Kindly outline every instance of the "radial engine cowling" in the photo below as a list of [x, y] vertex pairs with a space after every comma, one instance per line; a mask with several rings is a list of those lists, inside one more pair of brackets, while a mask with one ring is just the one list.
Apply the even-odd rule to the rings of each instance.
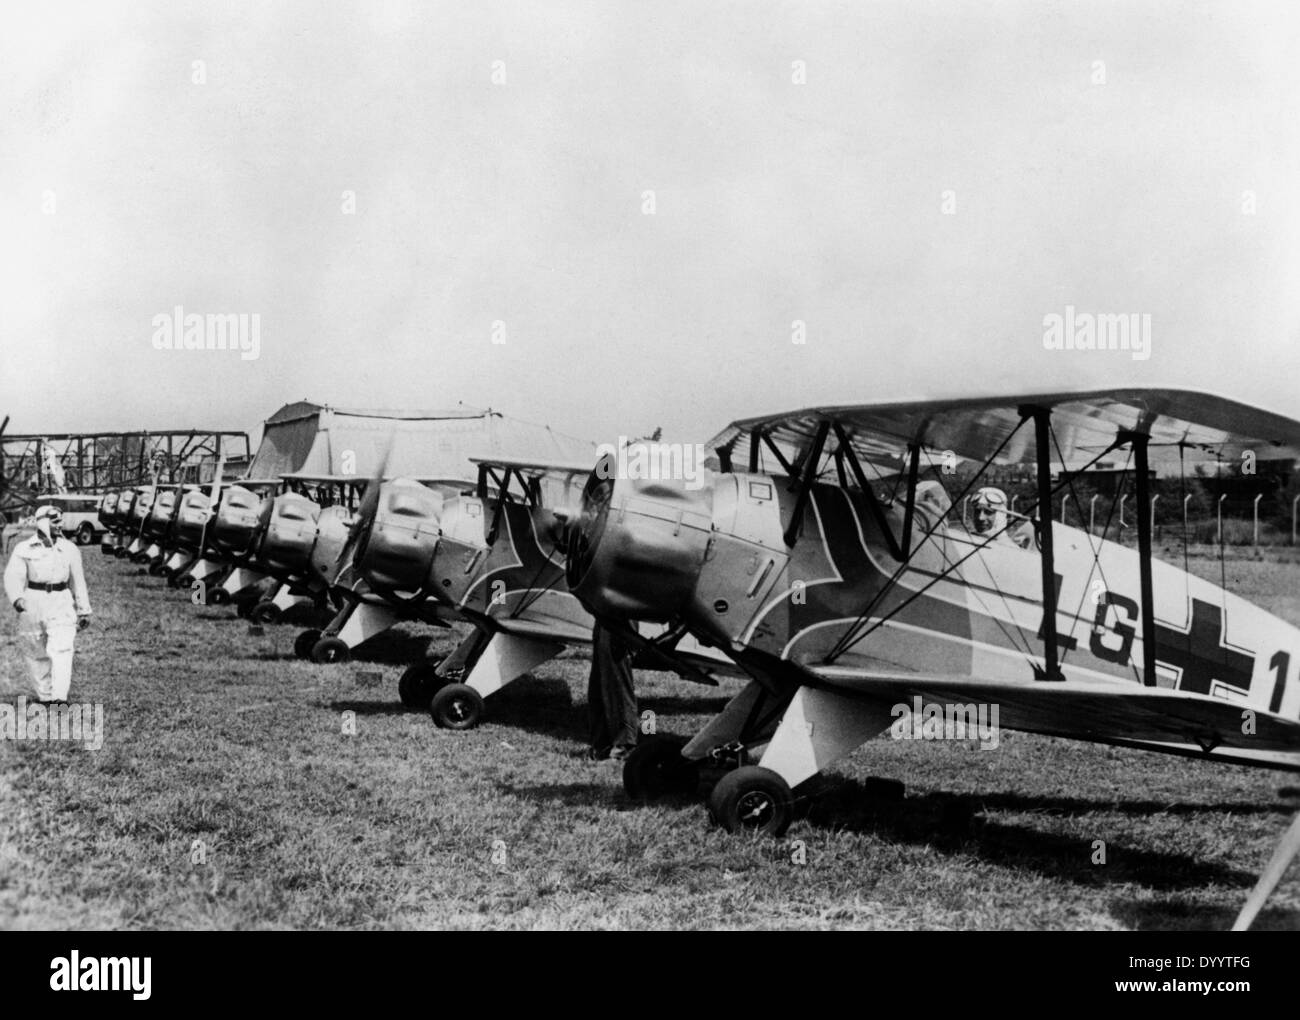
[[255, 491], [236, 485], [228, 489], [222, 501], [213, 525], [213, 543], [225, 554], [238, 557], [247, 555], [253, 551], [262, 525], [269, 516], [272, 504], [271, 499]]
[[177, 543], [184, 548], [197, 551], [203, 541], [204, 531], [211, 517], [212, 498], [202, 490], [189, 490], [181, 496], [176, 513], [176, 524], [175, 535]]
[[146, 535], [155, 541], [161, 541], [166, 538], [176, 505], [177, 492], [173, 488], [159, 491], [146, 519], [144, 530]]
[[285, 492], [273, 500], [269, 519], [259, 551], [259, 558], [265, 567], [277, 576], [286, 577], [308, 574], [310, 567], [310, 557], [317, 538], [317, 524], [322, 508], [314, 501], [298, 493]]
[[138, 534], [141, 530], [151, 510], [156, 497], [156, 489], [152, 486], [142, 486], [134, 489], [134, 499], [131, 506], [129, 523]]
[[119, 493], [110, 491], [103, 494], [97, 511], [100, 522], [106, 529], [111, 530], [118, 524], [117, 514], [117, 505], [119, 498]]
[[711, 475], [700, 488], [691, 489], [682, 481], [633, 480], [600, 477], [600, 468], [589, 480], [580, 517], [570, 529], [567, 567], [571, 590], [596, 615], [604, 618], [687, 623], [698, 637], [713, 644], [741, 641], [777, 591], [788, 582], [789, 551], [785, 545], [783, 523], [793, 511], [796, 496], [786, 486], [765, 475], [737, 473]]
[[354, 567], [374, 590], [414, 592], [426, 589], [439, 539], [444, 497], [438, 492], [410, 479], [396, 479], [381, 486], [377, 508], [354, 558]]
[[712, 527], [712, 486], [689, 488], [683, 479], [633, 479], [613, 477], [612, 458], [606, 457], [597, 465], [584, 488], [582, 511], [569, 532], [567, 573], [570, 589], [596, 617], [664, 622], [674, 619], [687, 610], [707, 553]]

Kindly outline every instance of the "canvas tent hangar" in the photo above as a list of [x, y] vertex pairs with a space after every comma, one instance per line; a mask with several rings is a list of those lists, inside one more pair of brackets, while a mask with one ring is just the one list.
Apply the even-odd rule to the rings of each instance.
[[389, 450], [384, 475], [426, 478], [459, 479], [472, 486], [477, 472], [469, 460], [474, 457], [510, 456], [541, 461], [594, 461], [596, 444], [492, 411], [461, 406], [445, 411], [402, 411], [340, 408], [303, 401], [286, 405], [265, 421], [262, 439], [249, 471], [252, 477], [304, 476], [366, 479]]

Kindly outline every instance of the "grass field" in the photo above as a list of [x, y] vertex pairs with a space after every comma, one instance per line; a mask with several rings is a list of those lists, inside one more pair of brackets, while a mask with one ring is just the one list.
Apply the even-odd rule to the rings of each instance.
[[[710, 827], [698, 799], [639, 806], [623, 796], [618, 765], [572, 758], [584, 745], [586, 660], [568, 653], [489, 700], [488, 724], [466, 735], [446, 732], [396, 702], [396, 677], [435, 631], [404, 626], [377, 641], [372, 660], [320, 667], [292, 657], [293, 626], [268, 627], [256, 637], [230, 608], [194, 607], [177, 591], [93, 550], [85, 557], [96, 611], [94, 628], [80, 637], [72, 698], [105, 704], [104, 747], [95, 753], [75, 744], [0, 741], [0, 928], [710, 928], [1199, 929], [1228, 927], [1296, 807], [1297, 776], [1012, 733], [992, 752], [965, 743], [872, 741], [836, 767], [807, 813], [780, 841], [735, 837]], [[654, 711], [661, 732], [692, 733], [740, 684], [704, 689], [667, 675], [642, 673], [642, 707]], [[1230, 588], [1298, 624], [1297, 565], [1236, 558], [1226, 564]], [[1256, 927], [1300, 928], [1299, 865], [1277, 890]], [[11, 701], [23, 672], [12, 612], [0, 619], [0, 678]], [[872, 804], [861, 783], [873, 775], [905, 780], [908, 794], [900, 804]], [[1197, 557], [1192, 570], [1217, 580], [1219, 562]], [[955, 804], [974, 810], [973, 825], [951, 825]], [[343, 734], [345, 712], [355, 713], [355, 735]], [[1094, 863], [1096, 840], [1105, 843], [1105, 863]]]

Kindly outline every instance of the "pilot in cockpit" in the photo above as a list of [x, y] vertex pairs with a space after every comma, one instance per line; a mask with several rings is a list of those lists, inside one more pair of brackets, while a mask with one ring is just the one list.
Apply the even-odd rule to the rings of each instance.
[[1023, 522], [1011, 522], [1008, 513], [1008, 500], [1004, 491], [997, 487], [987, 486], [979, 489], [972, 502], [973, 520], [973, 533], [990, 541], [1013, 544], [1021, 548], [1028, 548], [1033, 540], [1032, 533]]

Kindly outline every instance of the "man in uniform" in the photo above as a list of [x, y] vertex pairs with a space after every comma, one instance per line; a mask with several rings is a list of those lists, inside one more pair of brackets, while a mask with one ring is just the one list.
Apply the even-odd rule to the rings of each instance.
[[80, 553], [76, 545], [62, 536], [62, 515], [57, 507], [45, 505], [38, 508], [35, 515], [36, 533], [15, 546], [4, 573], [4, 587], [7, 598], [19, 615], [19, 635], [37, 697], [42, 703], [67, 702], [71, 679], [75, 631], [89, 626], [91, 611]]
[[592, 660], [588, 688], [588, 702], [590, 746], [587, 756], [597, 760], [626, 758], [638, 743], [639, 719], [631, 662], [635, 651], [624, 638], [596, 623], [593, 630]]

